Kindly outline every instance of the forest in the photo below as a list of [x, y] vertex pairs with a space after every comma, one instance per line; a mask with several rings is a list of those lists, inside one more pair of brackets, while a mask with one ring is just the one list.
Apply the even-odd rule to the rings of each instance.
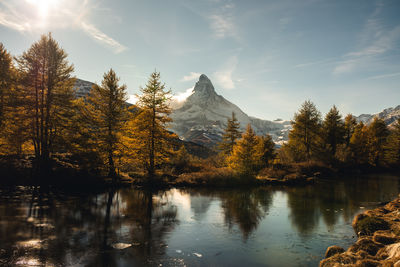
[[188, 145], [168, 129], [171, 110], [169, 103], [172, 93], [161, 80], [161, 74], [156, 71], [150, 74], [148, 81], [140, 90], [137, 103], [133, 105], [127, 103], [127, 89], [112, 68], [104, 73], [101, 83], [93, 86], [89, 95], [84, 98], [75, 97], [74, 86], [73, 65], [68, 62], [67, 54], [49, 34], [43, 36], [21, 55], [13, 57], [0, 43], [0, 167], [4, 175], [3, 182], [18, 183], [15, 180], [57, 183], [57, 179], [76, 183], [106, 181], [114, 183], [125, 181], [142, 184], [209, 185], [229, 186], [238, 184], [281, 180], [286, 181], [302, 179], [319, 174], [338, 173], [343, 171], [398, 170], [400, 165], [400, 119], [389, 128], [383, 120], [377, 118], [369, 125], [359, 122], [350, 114], [343, 117], [335, 106], [323, 117], [314, 104], [307, 99], [294, 115], [288, 142], [278, 149], [269, 135], [257, 136], [249, 124], [243, 134], [234, 113], [227, 121], [227, 125], [221, 142], [205, 159], [189, 153]]

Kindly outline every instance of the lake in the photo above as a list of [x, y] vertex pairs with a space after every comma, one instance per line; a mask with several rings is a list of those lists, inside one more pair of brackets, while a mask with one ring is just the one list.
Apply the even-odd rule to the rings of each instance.
[[0, 265], [21, 266], [317, 266], [328, 246], [337, 245], [346, 248], [356, 240], [351, 224], [353, 218], [356, 214], [375, 207], [396, 197], [400, 191], [399, 177], [381, 175], [377, 176], [344, 178], [333, 180], [320, 180], [314, 185], [299, 187], [268, 187], [248, 189], [171, 189], [166, 191], [152, 192], [129, 188], [99, 193], [75, 193], [41, 187], [0, 187]]

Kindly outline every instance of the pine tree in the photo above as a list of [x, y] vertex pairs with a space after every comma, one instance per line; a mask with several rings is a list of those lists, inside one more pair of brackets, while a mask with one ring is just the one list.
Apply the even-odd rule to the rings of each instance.
[[295, 113], [294, 118], [292, 122], [292, 129], [289, 134], [289, 145], [295, 147], [298, 151], [303, 153], [307, 160], [310, 160], [312, 155], [316, 148], [319, 136], [319, 132], [321, 128], [320, 123], [321, 119], [321, 115], [315, 106], [311, 101], [305, 101], [302, 105], [298, 113]]
[[398, 167], [400, 167], [400, 119], [397, 119], [396, 123], [394, 125], [393, 129], [391, 129], [389, 137], [385, 147], [385, 161], [389, 164], [394, 165]]
[[322, 139], [325, 145], [330, 153], [331, 157], [335, 157], [337, 146], [344, 142], [344, 137], [345, 131], [344, 124], [337, 108], [334, 105], [326, 115], [322, 125], [322, 131], [323, 135]]
[[254, 175], [260, 165], [260, 155], [257, 150], [258, 139], [250, 125], [247, 126], [246, 132], [243, 134], [241, 139], [239, 139], [233, 149], [232, 154], [228, 158], [228, 166], [232, 169], [243, 175]]
[[102, 156], [108, 167], [108, 176], [115, 178], [116, 174], [116, 168], [115, 159], [118, 148], [121, 142], [121, 137], [125, 128], [125, 124], [128, 119], [129, 114], [127, 108], [126, 102], [127, 98], [125, 85], [119, 85], [119, 79], [114, 71], [111, 69], [103, 75], [103, 79], [100, 86], [96, 84], [92, 87], [90, 94], [87, 98], [87, 102], [85, 111], [86, 117], [89, 123], [90, 135], [94, 141], [98, 151]]
[[128, 126], [129, 132], [127, 139], [128, 146], [131, 147], [131, 155], [138, 159], [146, 170], [150, 180], [154, 177], [157, 166], [167, 161], [172, 152], [171, 145], [171, 140], [174, 135], [170, 133], [167, 129], [168, 124], [172, 121], [169, 116], [171, 109], [168, 104], [171, 96], [171, 90], [165, 91], [165, 85], [160, 82], [160, 73], [155, 71], [151, 75], [145, 87], [140, 89], [142, 94], [137, 96], [138, 100], [137, 104], [138, 108], [135, 115], [134, 119], [130, 121]]
[[70, 76], [73, 71], [73, 66], [68, 64], [67, 55], [65, 52], [52, 37], [51, 34], [44, 35], [17, 59], [19, 73], [20, 73], [22, 89], [24, 90], [25, 100], [23, 104], [25, 112], [26, 118], [29, 122], [30, 128], [30, 137], [33, 143], [37, 165], [40, 172], [42, 168], [47, 171], [49, 167], [49, 161], [51, 154], [55, 150], [57, 145], [62, 143], [61, 139], [69, 121], [68, 113], [70, 109], [73, 98], [73, 88], [74, 79]]
[[237, 119], [234, 112], [232, 112], [232, 117], [227, 119], [227, 126], [225, 129], [225, 133], [223, 134], [221, 143], [219, 144], [219, 148], [224, 154], [229, 155], [232, 153], [234, 145], [235, 145], [237, 140], [241, 137], [240, 128], [240, 124]]
[[386, 144], [386, 140], [389, 134], [389, 131], [384, 120], [375, 117], [373, 121], [368, 128], [368, 133], [369, 163], [376, 166], [380, 164], [384, 157], [384, 148]]

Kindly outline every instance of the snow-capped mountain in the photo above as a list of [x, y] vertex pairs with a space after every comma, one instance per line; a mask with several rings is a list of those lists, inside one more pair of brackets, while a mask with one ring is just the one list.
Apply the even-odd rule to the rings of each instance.
[[170, 128], [183, 139], [207, 146], [212, 146], [219, 142], [226, 126], [227, 119], [232, 117], [232, 112], [234, 112], [240, 124], [243, 132], [249, 123], [258, 135], [262, 135], [267, 133], [271, 135], [274, 141], [278, 144], [286, 140], [290, 126], [290, 121], [271, 121], [263, 120], [249, 116], [245, 113], [237, 106], [216, 93], [213, 84], [206, 75], [202, 74], [200, 77], [193, 90], [193, 94], [189, 96], [180, 108], [173, 111], [171, 115], [173, 122]]
[[357, 121], [361, 121], [364, 123], [368, 124], [372, 122], [375, 117], [377, 117], [384, 120], [389, 127], [391, 127], [400, 117], [400, 105], [396, 106], [398, 107], [392, 108], [388, 108], [379, 113], [371, 115], [372, 114], [361, 114], [360, 116], [356, 117]]

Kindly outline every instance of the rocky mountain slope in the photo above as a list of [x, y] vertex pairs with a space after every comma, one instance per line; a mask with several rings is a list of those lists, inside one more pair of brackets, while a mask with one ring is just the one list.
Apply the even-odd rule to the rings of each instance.
[[376, 114], [362, 114], [356, 118], [359, 121], [361, 121], [367, 124], [371, 123], [375, 117], [377, 117], [384, 120], [389, 127], [393, 125], [400, 117], [400, 105], [396, 106], [398, 107], [393, 108], [389, 108], [385, 109], [381, 112]]
[[233, 111], [241, 125], [241, 130], [244, 131], [247, 124], [250, 124], [258, 135], [269, 133], [275, 142], [279, 144], [286, 140], [290, 125], [290, 121], [271, 121], [263, 120], [249, 116], [245, 113], [237, 106], [216, 93], [213, 84], [207, 76], [203, 74], [200, 77], [194, 88], [194, 93], [186, 99], [182, 107], [173, 111], [171, 115], [173, 122], [171, 126], [171, 130], [178, 134], [182, 139], [208, 146], [212, 146], [219, 142], [226, 126], [227, 119], [231, 117]]
[[75, 94], [78, 97], [83, 97], [87, 95], [90, 91], [94, 83], [87, 81], [79, 79], [76, 79], [74, 88]]

